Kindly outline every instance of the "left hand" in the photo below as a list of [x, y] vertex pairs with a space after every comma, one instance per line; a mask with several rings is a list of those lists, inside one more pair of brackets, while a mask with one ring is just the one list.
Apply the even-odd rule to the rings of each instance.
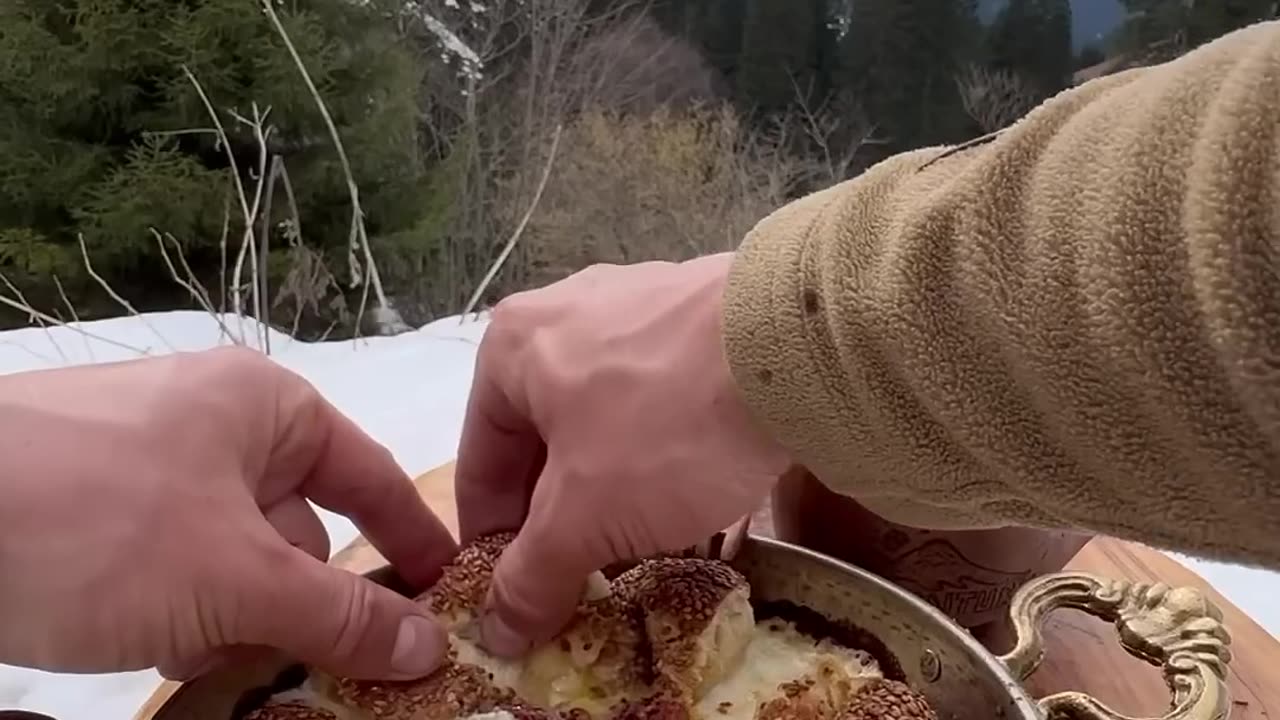
[[329, 537], [307, 500], [348, 516], [409, 582], [425, 587], [457, 550], [454, 540], [418, 495], [391, 455], [324, 400], [308, 382], [252, 350], [223, 350], [0, 377], [0, 658], [0, 662], [70, 672], [123, 671], [157, 666], [167, 678], [188, 678], [230, 657], [268, 647], [349, 677], [389, 679], [418, 678], [435, 668], [447, 646], [442, 628], [417, 605], [360, 577], [328, 566]]

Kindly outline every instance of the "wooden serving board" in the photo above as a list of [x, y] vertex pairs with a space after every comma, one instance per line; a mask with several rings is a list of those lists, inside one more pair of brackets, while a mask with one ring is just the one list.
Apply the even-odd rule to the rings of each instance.
[[[1197, 587], [1207, 592], [1220, 608], [1233, 639], [1229, 678], [1234, 706], [1231, 720], [1280, 720], [1280, 642], [1210, 586], [1204, 579], [1177, 561], [1153, 549], [1108, 538], [1098, 538], [1085, 547], [1067, 568], [1113, 578]], [[1045, 628], [1047, 658], [1026, 686], [1036, 697], [1066, 690], [1084, 690], [1121, 713], [1136, 717], [1161, 717], [1169, 708], [1169, 693], [1158, 671], [1129, 656], [1120, 646], [1112, 626], [1081, 613], [1061, 612], [1049, 618]], [[423, 497], [446, 525], [457, 535], [457, 519], [453, 488], [453, 466], [452, 462], [424, 474], [414, 481]], [[332, 564], [361, 574], [385, 564], [385, 560], [361, 537], [333, 556]], [[149, 720], [176, 688], [176, 683], [164, 683], [135, 716], [135, 720]], [[756, 514], [751, 532], [771, 536], [772, 528], [767, 508]]]

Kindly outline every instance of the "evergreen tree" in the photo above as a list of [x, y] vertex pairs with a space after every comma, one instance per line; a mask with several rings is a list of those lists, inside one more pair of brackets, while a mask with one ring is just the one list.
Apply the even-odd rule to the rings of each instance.
[[808, 94], [816, 91], [819, 31], [823, 18], [820, 0], [746, 0], [746, 5], [739, 73], [737, 85], [743, 102], [767, 112], [785, 109], [800, 99], [808, 100]]
[[744, 26], [746, 14], [746, 3], [742, 0], [697, 0], [700, 6], [700, 12], [695, 30], [698, 42], [703, 48], [709, 62], [731, 81], [736, 80], [743, 43]]
[[1073, 62], [1073, 70], [1079, 70], [1093, 66], [1106, 60], [1106, 56], [1103, 50], [1097, 44], [1087, 44], [1076, 55]]
[[1126, 20], [1116, 33], [1114, 51], [1142, 56], [1161, 46], [1176, 45], [1181, 49], [1188, 23], [1187, 3], [1182, 0], [1122, 0], [1126, 13]]
[[987, 33], [987, 50], [991, 68], [1019, 73], [1037, 92], [1040, 99], [1048, 97], [1068, 86], [1073, 65], [1071, 8], [1068, 0], [1011, 0], [997, 15]]
[[1122, 0], [1127, 12], [1127, 19], [1118, 32], [1114, 50], [1129, 53], [1136, 60], [1149, 63], [1167, 60], [1211, 40], [1258, 21], [1275, 17], [1277, 8], [1274, 0]]
[[1198, 0], [1192, 4], [1188, 14], [1187, 43], [1190, 47], [1194, 47], [1256, 22], [1276, 16], [1276, 0]]
[[[243, 230], [239, 203], [232, 191], [226, 155], [209, 131], [213, 122], [183, 67], [198, 79], [225, 127], [246, 187], [252, 190], [259, 160], [253, 129], [236, 117], [253, 118], [252, 105], [269, 112], [269, 150], [284, 160], [296, 194], [304, 243], [344, 263], [351, 209], [346, 186], [326, 126], [289, 53], [255, 0], [6, 0], [0, 12], [0, 128], [0, 259], [0, 271], [26, 288], [34, 303], [56, 306], [52, 275], [87, 292], [93, 285], [83, 275], [77, 239], [82, 234], [97, 270], [145, 306], [182, 304], [185, 292], [170, 280], [150, 229], [174, 235], [203, 279], [215, 278], [228, 202], [233, 253]], [[295, 0], [276, 9], [332, 114], [351, 160], [372, 235], [382, 237], [430, 228], [422, 216], [427, 185], [417, 144], [421, 53], [400, 40], [392, 14], [399, 11], [391, 0], [355, 3], [344, 0]], [[270, 219], [274, 225], [291, 216], [279, 192]]]
[[967, 139], [974, 130], [963, 110], [955, 79], [960, 70], [978, 57], [980, 31], [975, 0], [856, 0], [851, 9], [847, 30], [841, 42], [840, 85], [862, 104], [879, 135], [888, 141], [883, 149], [892, 152]]

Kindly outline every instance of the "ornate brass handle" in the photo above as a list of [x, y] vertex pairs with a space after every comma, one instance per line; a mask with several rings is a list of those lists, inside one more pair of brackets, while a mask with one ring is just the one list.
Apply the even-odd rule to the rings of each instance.
[[[1231, 701], [1225, 678], [1231, 638], [1223, 624], [1220, 610], [1195, 588], [1110, 580], [1083, 573], [1061, 573], [1043, 576], [1026, 584], [1015, 594], [1010, 611], [1017, 639], [1013, 650], [999, 658], [1018, 679], [1027, 679], [1045, 657], [1041, 624], [1048, 614], [1059, 608], [1077, 609], [1114, 623], [1123, 646], [1130, 654], [1161, 668], [1172, 693], [1171, 709], [1159, 720], [1223, 720], [1229, 716]], [[1040, 699], [1038, 704], [1047, 718], [1067, 717], [1088, 720], [1131, 720], [1083, 692], [1062, 692]]]

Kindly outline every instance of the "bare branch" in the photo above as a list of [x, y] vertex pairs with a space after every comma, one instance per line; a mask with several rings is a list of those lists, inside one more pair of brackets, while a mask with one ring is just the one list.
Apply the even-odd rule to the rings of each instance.
[[[69, 362], [68, 358], [54, 338], [44, 320], [49, 316], [42, 316], [34, 310], [28, 310], [28, 322], [35, 322], [41, 329], [64, 363]], [[0, 279], [16, 297], [23, 307], [30, 309], [30, 305], [23, 293], [4, 275], [0, 273]], [[63, 324], [58, 319], [49, 317], [49, 321], [56, 325]]]
[[83, 234], [77, 234], [78, 240], [84, 266], [90, 276], [128, 315], [136, 317], [171, 351], [176, 351], [173, 345], [160, 333], [154, 327], [144, 316], [112, 287], [94, 268], [89, 256]]
[[249, 120], [233, 112], [232, 114], [237, 121], [250, 127], [253, 132], [258, 151], [258, 159], [253, 201], [252, 206], [245, 211], [244, 220], [246, 228], [234, 267], [232, 280], [234, 291], [238, 294], [243, 286], [241, 278], [246, 257], [250, 260], [251, 294], [253, 306], [253, 314], [256, 321], [255, 334], [261, 348], [266, 339], [258, 333], [263, 332], [263, 318], [265, 303], [259, 292], [258, 271], [257, 239], [254, 229], [263, 197], [268, 155], [267, 139], [273, 129], [264, 126], [266, 118], [270, 112], [270, 107], [264, 112], [260, 112], [256, 102], [252, 104], [253, 119]]
[[[4, 305], [27, 314], [37, 320], [59, 327], [63, 327], [91, 339], [145, 356], [151, 355], [149, 351], [144, 349], [84, 330], [83, 328], [71, 326], [46, 313], [37, 310], [24, 300], [16, 300], [0, 293], [0, 304]], [[0, 273], [0, 278], [6, 285], [13, 286], [4, 275]], [[58, 354], [62, 354], [60, 348]]]
[[279, 155], [273, 155], [266, 183], [264, 203], [260, 214], [261, 220], [259, 258], [255, 272], [258, 283], [258, 296], [260, 300], [259, 320], [266, 328], [263, 337], [263, 348], [267, 355], [271, 355], [269, 324], [269, 275], [267, 270], [269, 261], [272, 209], [275, 185], [282, 172], [283, 162]]
[[230, 192], [224, 194], [224, 208], [223, 221], [219, 243], [220, 256], [219, 275], [219, 302], [218, 309], [220, 314], [226, 314], [226, 294], [228, 289], [227, 278], [227, 249], [230, 221]]
[[182, 277], [175, 266], [165, 246], [164, 237], [154, 228], [149, 229], [157, 241], [162, 257], [175, 283], [187, 290], [192, 297], [219, 326], [221, 334], [231, 340], [233, 344], [244, 345], [243, 337], [237, 339], [226, 325], [221, 314], [215, 311], [205, 288], [201, 285], [188, 264], [177, 240], [170, 235], [166, 237], [174, 244], [176, 252], [183, 267], [186, 277]]
[[[52, 279], [58, 291], [60, 297], [72, 318], [74, 323], [78, 326], [82, 326], [78, 313], [66, 294], [65, 290], [57, 275], [53, 275]], [[82, 336], [86, 352], [90, 360], [96, 360], [95, 356], [87, 337]]]
[[1002, 129], [1020, 118], [1036, 106], [1039, 100], [1038, 95], [1032, 86], [1018, 73], [1008, 70], [994, 70], [971, 64], [955, 79], [965, 111], [979, 126], [984, 133], [990, 133]]
[[[380, 277], [371, 250], [364, 223], [364, 216], [359, 197], [359, 191], [340, 135], [327, 107], [270, 0], [260, 0], [260, 4], [270, 19], [287, 48], [299, 72], [307, 86], [330, 133], [344, 173], [353, 207], [353, 224], [356, 228], [356, 235], [380, 309], [383, 313], [385, 322], [389, 324], [388, 330], [408, 329], [391, 306], [383, 289]], [[356, 326], [358, 335], [361, 318], [356, 317]]]
[[553, 134], [551, 145], [541, 178], [527, 210], [501, 252], [475, 290], [462, 311], [463, 318], [472, 312], [487, 288], [512, 252], [537, 208], [551, 174], [560, 143], [563, 127], [558, 125]]

